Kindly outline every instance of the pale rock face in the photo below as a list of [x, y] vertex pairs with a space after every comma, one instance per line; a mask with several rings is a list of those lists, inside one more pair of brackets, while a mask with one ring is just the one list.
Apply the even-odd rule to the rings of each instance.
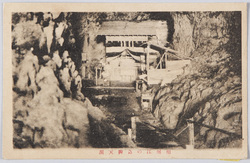
[[48, 51], [49, 54], [51, 50], [51, 46], [53, 41], [53, 35], [54, 27], [55, 23], [51, 21], [49, 22], [49, 26], [43, 28], [45, 36], [46, 36], [47, 45]]
[[69, 56], [69, 55], [68, 51], [64, 51], [63, 54], [62, 60], [63, 59], [64, 60], [68, 58]]
[[63, 102], [66, 107], [65, 112], [65, 117], [64, 124], [65, 128], [67, 128], [66, 132], [70, 131], [69, 130], [73, 131], [78, 130], [77, 134], [79, 147], [84, 147], [89, 146], [88, 141], [89, 123], [88, 114], [88, 110], [79, 103], [70, 99], [66, 98], [64, 98]]
[[[31, 107], [29, 111], [29, 116], [27, 117], [23, 120], [24, 124], [28, 125], [29, 126], [33, 129], [37, 128], [38, 129], [43, 130], [42, 135], [36, 135], [34, 139], [34, 144], [38, 143], [42, 145], [44, 141], [45, 147], [52, 147], [57, 148], [55, 147], [60, 147], [62, 143], [64, 137], [66, 137], [66, 133], [64, 130], [62, 125], [61, 125], [63, 117], [63, 109], [62, 109], [65, 106], [58, 104], [51, 105], [47, 105], [36, 103], [36, 107]], [[24, 134], [28, 133], [24, 131], [23, 134]], [[32, 106], [32, 104], [34, 102], [30, 102]], [[61, 109], [57, 109], [60, 108], [61, 108]]]
[[71, 84], [71, 78], [69, 74], [69, 68], [65, 67], [62, 71], [61, 69], [60, 72], [58, 73], [60, 73], [59, 77], [65, 88], [67, 92], [71, 92], [70, 88]]
[[62, 22], [60, 23], [58, 23], [56, 28], [55, 29], [55, 33], [56, 39], [57, 39], [61, 38], [62, 34], [65, 29], [66, 27], [67, 29], [67, 27], [66, 23]]
[[51, 13], [49, 12], [45, 13], [44, 13], [43, 17], [44, 21], [47, 21], [52, 20], [52, 16], [53, 17]]
[[77, 71], [75, 71], [75, 67], [74, 63], [72, 61], [69, 65], [71, 75], [72, 73], [72, 78], [73, 76], [76, 77], [76, 76], [73, 75], [74, 73], [75, 72], [78, 74]]
[[58, 42], [60, 46], [63, 46], [64, 40], [64, 38], [60, 38], [59, 40], [58, 38]]
[[59, 68], [62, 66], [62, 60], [59, 55], [59, 52], [57, 51], [55, 52], [54, 52], [52, 60], [54, 61]]
[[161, 113], [161, 120], [164, 124], [166, 128], [171, 129], [175, 129], [176, 126], [178, 122], [178, 118], [180, 113], [182, 112], [184, 105], [182, 102], [174, 100], [168, 100], [168, 103], [162, 103], [164, 104], [160, 107]]
[[60, 16], [61, 12], [51, 12], [51, 14], [54, 20], [55, 19], [56, 19]]
[[[79, 72], [75, 70], [72, 74], [72, 78], [76, 79], [75, 78], [77, 77], [78, 73]], [[71, 70], [71, 72], [72, 72], [72, 71]]]
[[[22, 91], [32, 91], [36, 92], [37, 90], [36, 81], [35, 81], [37, 70], [38, 72], [39, 67], [38, 63], [38, 59], [37, 57], [33, 55], [31, 51], [29, 51], [25, 54], [24, 58], [20, 64], [17, 68], [19, 73], [17, 73], [18, 75], [18, 80], [16, 84], [17, 87]], [[30, 84], [29, 82], [30, 80]]]
[[159, 21], [158, 23], [157, 21], [156, 28], [156, 36], [159, 41], [156, 43], [162, 46], [165, 46], [168, 42], [167, 43], [166, 39], [168, 36], [168, 30], [166, 21]]
[[67, 24], [64, 22], [60, 22], [55, 29], [55, 37], [56, 41], [60, 44], [61, 47], [63, 45], [64, 39], [63, 40], [62, 35], [64, 31], [67, 27]]

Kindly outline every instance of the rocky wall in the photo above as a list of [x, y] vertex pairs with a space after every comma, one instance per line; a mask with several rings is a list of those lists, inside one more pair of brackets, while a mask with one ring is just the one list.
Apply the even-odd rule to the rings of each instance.
[[[173, 38], [173, 44], [176, 50], [180, 51], [183, 56], [192, 57], [191, 64], [184, 69], [184, 73], [176, 78], [173, 82], [158, 89], [155, 94], [153, 105], [153, 113], [164, 124], [166, 129], [170, 129], [174, 132], [183, 126], [187, 124], [187, 120], [191, 118], [195, 121], [195, 148], [213, 148], [236, 147], [241, 147], [242, 123], [241, 114], [242, 116], [242, 96], [241, 65], [241, 24], [240, 26], [241, 17], [239, 12], [206, 12], [204, 13], [198, 12], [196, 13], [172, 13], [174, 21], [175, 31]], [[223, 132], [216, 130], [222, 128]], [[205, 124], [211, 128], [204, 127]]]
[[13, 94], [13, 140], [14, 148], [35, 148], [82, 147], [134, 147], [135, 145], [123, 131], [108, 121], [106, 117], [99, 108], [92, 106], [91, 102], [83, 95], [81, 91], [82, 83], [75, 56], [77, 52], [70, 24], [67, 19], [68, 13], [14, 13], [12, 19], [12, 34]]

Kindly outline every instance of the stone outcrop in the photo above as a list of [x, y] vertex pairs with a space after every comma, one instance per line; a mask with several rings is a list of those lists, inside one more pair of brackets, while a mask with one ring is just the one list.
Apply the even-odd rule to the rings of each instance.
[[[64, 13], [54, 15], [51, 13], [26, 13], [17, 13], [13, 15], [13, 58], [13, 126], [14, 134], [13, 138], [14, 148], [45, 148], [74, 147], [78, 148], [85, 147], [134, 147], [135, 145], [129, 138], [126, 133], [110, 122], [99, 108], [93, 106], [91, 102], [81, 93], [82, 82], [79, 70], [72, 58], [74, 50], [65, 48], [71, 46], [71, 41], [65, 35], [68, 31], [67, 21], [64, 16]], [[22, 32], [26, 27], [30, 30]]]
[[[192, 58], [191, 64], [185, 68], [184, 73], [178, 77], [171, 83], [160, 88], [156, 91], [153, 104], [154, 108], [153, 112], [155, 116], [161, 120], [166, 129], [177, 130], [187, 123], [186, 120], [192, 118], [196, 123], [195, 136], [196, 148], [212, 148], [237, 147], [241, 146], [240, 140], [242, 132], [242, 123], [241, 119], [242, 111], [242, 92], [241, 71], [240, 44], [235, 42], [240, 40], [241, 35], [231, 31], [233, 29], [240, 29], [240, 16], [238, 12], [230, 13], [198, 13], [182, 13], [172, 14], [175, 21], [174, 45], [177, 50], [181, 51], [183, 55], [187, 56]], [[221, 132], [215, 129], [221, 129], [226, 132]], [[211, 128], [204, 127], [205, 124]]]
[[[33, 95], [28, 93], [29, 89], [21, 92], [26, 92], [26, 94], [20, 93], [20, 91], [14, 91], [13, 98], [14, 96], [14, 111], [13, 115], [14, 131], [14, 147], [18, 148], [33, 147], [42, 147], [40, 148], [48, 147], [52, 148], [63, 147], [98, 147], [97, 144], [105, 142], [101, 147], [133, 147], [134, 144], [122, 130], [107, 121], [106, 116], [97, 107], [93, 107], [91, 103], [87, 98], [80, 100], [76, 100], [64, 97], [64, 93], [59, 87], [59, 83], [51, 66], [45, 66], [41, 66], [34, 79], [30, 77], [31, 83], [36, 83], [36, 89], [31, 89], [34, 90], [39, 90], [37, 92], [33, 91]], [[27, 86], [27, 81], [22, 79], [21, 75], [16, 82], [19, 83], [19, 79]], [[96, 134], [101, 135], [101, 137], [92, 137]], [[117, 137], [115, 142], [112, 137]], [[106, 135], [101, 134], [106, 131]], [[18, 89], [18, 85], [14, 86]], [[19, 64], [25, 66], [27, 65]]]

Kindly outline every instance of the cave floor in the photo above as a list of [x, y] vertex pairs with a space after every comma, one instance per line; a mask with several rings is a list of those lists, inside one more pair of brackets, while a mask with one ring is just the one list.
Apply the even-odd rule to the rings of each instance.
[[177, 148], [182, 148], [178, 144], [174, 142], [172, 138], [165, 133], [157, 131], [156, 128], [163, 128], [162, 124], [154, 117], [152, 113], [142, 110], [140, 104], [140, 94], [133, 89], [110, 88], [106, 87], [102, 88], [101, 87], [97, 88], [91, 87], [93, 88], [86, 88], [84, 91], [86, 96], [90, 99], [94, 106], [99, 107], [104, 113], [109, 121], [114, 124], [120, 128], [128, 135], [128, 129], [131, 128], [131, 117], [138, 116], [136, 123], [136, 140], [135, 142], [138, 147], [145, 148], [172, 148], [176, 149]]

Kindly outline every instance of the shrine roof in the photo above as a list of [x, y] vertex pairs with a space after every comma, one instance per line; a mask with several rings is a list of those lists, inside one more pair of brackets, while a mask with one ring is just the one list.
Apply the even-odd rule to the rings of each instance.
[[156, 29], [162, 26], [165, 26], [166, 28], [166, 22], [160, 21], [145, 21], [139, 22], [121, 21], [105, 21], [107, 22], [103, 22], [100, 29], [99, 30], [98, 35], [120, 36], [130, 35], [137, 36], [147, 35], [150, 36], [156, 35]]

